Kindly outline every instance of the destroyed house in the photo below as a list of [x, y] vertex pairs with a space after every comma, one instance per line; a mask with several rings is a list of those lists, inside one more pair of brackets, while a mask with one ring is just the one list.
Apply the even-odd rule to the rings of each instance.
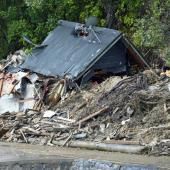
[[57, 27], [51, 32], [49, 34], [40, 46], [39, 46], [32, 51], [31, 55], [29, 55], [24, 63], [21, 67], [43, 75], [50, 76], [56, 76], [63, 77], [67, 75], [73, 80], [76, 81], [85, 82], [92, 78], [96, 74], [102, 73], [115, 75], [118, 74], [127, 74], [132, 65], [137, 65], [141, 68], [145, 67], [145, 62], [141, 55], [131, 42], [124, 37], [122, 33], [116, 30], [106, 28], [90, 26], [83, 25], [78, 23], [60, 20]]

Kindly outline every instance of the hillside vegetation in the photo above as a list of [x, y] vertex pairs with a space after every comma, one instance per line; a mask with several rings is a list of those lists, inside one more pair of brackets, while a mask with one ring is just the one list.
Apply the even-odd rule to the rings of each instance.
[[96, 16], [99, 20], [99, 26], [102, 26], [117, 29], [125, 33], [125, 35], [131, 39], [134, 44], [146, 54], [146, 58], [151, 64], [159, 62], [158, 57], [164, 58], [168, 62], [170, 59], [169, 42], [170, 38], [169, 25], [170, 17], [169, 19], [170, 0], [95, 0], [26, 0], [2, 0], [0, 3], [0, 58], [4, 57], [8, 54], [22, 48], [29, 49], [32, 47], [23, 41], [22, 35], [26, 35], [35, 43], [40, 43], [52, 29], [56, 27], [59, 19], [74, 21], [84, 23], [89, 16]]

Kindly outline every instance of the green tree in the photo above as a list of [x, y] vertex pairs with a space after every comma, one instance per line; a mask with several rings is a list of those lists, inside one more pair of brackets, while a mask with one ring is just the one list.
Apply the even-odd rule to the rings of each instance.
[[48, 33], [57, 26], [58, 19], [61, 19], [79, 22], [83, 23], [90, 16], [97, 16], [99, 20], [99, 26], [103, 26], [120, 30], [126, 34], [143, 52], [150, 50], [152, 54], [156, 57], [160, 56], [164, 58], [168, 61], [170, 61], [169, 50], [169, 25], [170, 20], [169, 18], [170, 0], [97, 0], [28, 0], [4, 0], [0, 2], [0, 57], [5, 57], [9, 53], [24, 47], [30, 48], [30, 45], [24, 42], [21, 35], [26, 35], [35, 43], [41, 43]]

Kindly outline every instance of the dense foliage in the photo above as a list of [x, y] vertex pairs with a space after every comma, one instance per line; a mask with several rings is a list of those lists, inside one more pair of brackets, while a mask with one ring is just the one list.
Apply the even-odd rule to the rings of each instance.
[[155, 58], [159, 56], [170, 60], [169, 43], [169, 27], [170, 25], [169, 20], [170, 0], [100, 0], [0, 0], [0, 58], [6, 56], [9, 52], [13, 52], [23, 47], [30, 48], [30, 45], [24, 42], [21, 35], [26, 35], [35, 43], [40, 43], [48, 33], [50, 31], [57, 26], [57, 21], [60, 19], [82, 22], [89, 16], [97, 16], [99, 20], [99, 25], [104, 26], [122, 31], [145, 53], [147, 52], [148, 57], [152, 57]]

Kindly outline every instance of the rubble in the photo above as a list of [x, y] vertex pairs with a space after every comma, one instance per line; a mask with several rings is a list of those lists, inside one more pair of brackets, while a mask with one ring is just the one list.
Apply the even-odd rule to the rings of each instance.
[[[149, 154], [164, 155], [170, 155], [169, 149], [170, 143], [169, 139], [170, 133], [170, 80], [167, 76], [159, 79], [151, 71], [145, 71], [129, 77], [112, 76], [100, 84], [89, 82], [86, 87], [79, 89], [77, 85], [70, 81], [69, 77], [62, 78], [50, 77], [46, 77], [42, 75], [23, 70], [13, 73], [7, 71], [9, 67], [5, 67], [5, 69], [1, 71], [0, 76], [0, 140], [2, 141], [48, 145], [54, 145], [93, 148], [98, 148], [106, 150], [122, 151], [134, 153], [141, 151]], [[8, 64], [4, 63], [5, 66]]]

